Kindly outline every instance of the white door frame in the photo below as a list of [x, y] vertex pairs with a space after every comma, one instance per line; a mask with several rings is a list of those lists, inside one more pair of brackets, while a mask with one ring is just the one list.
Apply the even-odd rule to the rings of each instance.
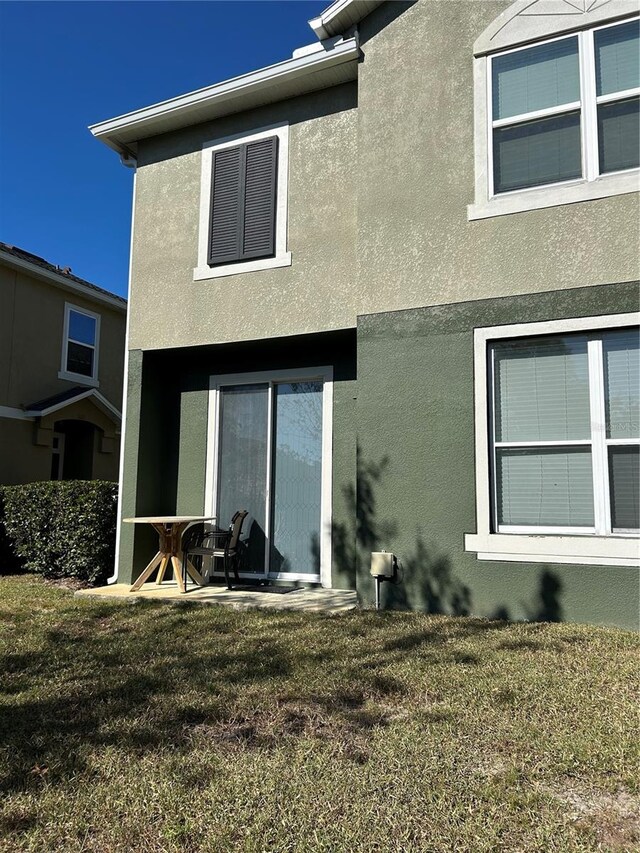
[[[332, 488], [332, 427], [333, 405], [333, 369], [331, 366], [232, 374], [219, 374], [210, 376], [209, 391], [204, 514], [216, 515], [220, 413], [220, 389], [226, 386], [236, 385], [267, 384], [269, 389], [267, 463], [267, 498], [265, 576], [271, 579], [296, 580], [321, 584], [325, 588], [331, 588], [331, 571], [332, 545], [331, 538]], [[320, 573], [289, 573], [267, 572], [269, 555], [270, 533], [271, 441], [273, 388], [276, 383], [289, 382], [301, 382], [319, 380], [323, 382], [321, 501], [320, 569]], [[240, 573], [247, 578], [260, 577], [259, 573]]]
[[[65, 434], [54, 430], [52, 441], [52, 457], [56, 455], [58, 456], [58, 475], [57, 480], [62, 480], [63, 476], [64, 457], [65, 449]], [[58, 444], [56, 448], [54, 444], [57, 439]]]

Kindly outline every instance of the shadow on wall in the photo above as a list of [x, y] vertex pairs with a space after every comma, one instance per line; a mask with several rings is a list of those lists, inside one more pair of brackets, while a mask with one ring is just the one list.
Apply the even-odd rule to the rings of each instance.
[[[378, 462], [363, 459], [358, 447], [356, 487], [348, 486], [342, 490], [347, 511], [346, 517], [351, 520], [348, 524], [334, 524], [332, 529], [334, 558], [339, 570], [346, 572], [360, 559], [360, 577], [368, 577], [368, 556], [370, 552], [386, 548], [402, 534], [396, 522], [378, 519], [376, 492], [389, 468], [389, 457], [385, 455]], [[454, 574], [448, 557], [427, 544], [418, 532], [412, 552], [401, 560], [395, 582], [383, 584], [383, 607], [387, 609], [406, 610], [415, 609], [433, 613], [448, 613], [458, 615], [469, 615], [471, 608], [471, 592]], [[371, 579], [371, 598], [373, 595], [373, 579]], [[365, 597], [365, 604], [372, 603]]]
[[[367, 585], [369, 552], [388, 548], [404, 534], [396, 522], [379, 518], [376, 494], [389, 470], [390, 460], [386, 454], [378, 462], [363, 460], [359, 448], [356, 487], [348, 486], [342, 490], [348, 522], [344, 524], [335, 523], [332, 527], [334, 559], [339, 570], [347, 573], [355, 564], [360, 581], [359, 597], [365, 605], [373, 604], [374, 584], [372, 577]], [[469, 616], [473, 610], [472, 591], [454, 572], [450, 558], [434, 544], [426, 541], [418, 530], [413, 547], [398, 558], [398, 568], [396, 580], [382, 584], [382, 605], [383, 609], [406, 610], [413, 609], [425, 612]], [[524, 618], [529, 621], [560, 622], [564, 620], [561, 598], [563, 587], [559, 578], [551, 570], [545, 570], [540, 574], [538, 588], [531, 601], [520, 602], [519, 614], [513, 615], [506, 605], [499, 606], [491, 615], [492, 619], [512, 620]]]
[[358, 561], [358, 549], [369, 550], [376, 550], [382, 547], [397, 534], [397, 526], [392, 522], [377, 522], [376, 510], [375, 486], [380, 482], [389, 462], [388, 456], [384, 456], [378, 463], [363, 461], [357, 447], [357, 470], [356, 485], [345, 486], [342, 490], [342, 495], [345, 505], [345, 516], [349, 521], [343, 524], [333, 522], [332, 527], [332, 541], [333, 559], [338, 569], [347, 576], [351, 574]]
[[449, 558], [424, 542], [422, 537], [418, 532], [413, 552], [399, 563], [398, 582], [390, 586], [387, 594], [388, 606], [398, 609], [408, 609], [412, 606], [429, 613], [445, 613], [467, 617], [471, 612], [472, 600], [471, 591], [453, 572]]
[[[548, 622], [564, 622], [564, 615], [561, 600], [561, 594], [563, 590], [562, 582], [553, 572], [547, 569], [540, 573], [538, 589], [530, 602], [521, 602], [521, 608], [527, 621]], [[504, 620], [512, 620], [512, 616], [507, 606], [501, 605], [492, 614], [490, 618]]]

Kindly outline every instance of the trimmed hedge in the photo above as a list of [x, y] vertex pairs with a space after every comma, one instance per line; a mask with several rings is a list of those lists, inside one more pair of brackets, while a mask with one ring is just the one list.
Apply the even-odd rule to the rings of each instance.
[[[13, 555], [27, 571], [40, 573], [47, 578], [74, 578], [96, 584], [104, 581], [112, 572], [114, 563], [117, 513], [117, 484], [103, 481], [53, 481], [0, 487], [0, 527], [4, 527]], [[0, 543], [4, 537], [0, 528]]]
[[12, 543], [7, 534], [4, 524], [4, 490], [0, 486], [0, 575], [18, 573], [23, 567], [21, 561], [15, 553]]

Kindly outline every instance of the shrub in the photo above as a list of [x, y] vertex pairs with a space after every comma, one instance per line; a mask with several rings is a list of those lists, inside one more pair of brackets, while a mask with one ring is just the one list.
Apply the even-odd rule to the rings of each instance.
[[26, 570], [40, 573], [47, 578], [71, 577], [92, 583], [103, 582], [112, 571], [114, 561], [117, 507], [117, 485], [109, 482], [95, 481], [54, 481], [2, 487], [0, 501], [4, 506], [4, 526], [15, 556], [20, 559]]
[[22, 563], [15, 552], [11, 541], [6, 531], [4, 523], [5, 512], [4, 509], [4, 492], [0, 486], [0, 575], [7, 574], [13, 574], [19, 571], [22, 567]]

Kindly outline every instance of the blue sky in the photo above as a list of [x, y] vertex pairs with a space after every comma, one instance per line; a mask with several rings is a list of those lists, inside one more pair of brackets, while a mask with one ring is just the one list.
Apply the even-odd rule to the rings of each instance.
[[131, 2], [0, 2], [0, 240], [33, 252], [123, 296], [127, 288], [132, 171], [122, 166], [117, 155], [90, 136], [88, 125], [289, 57], [293, 49], [316, 40], [306, 21], [317, 14], [329, 3], [267, 0], [260, 2], [189, 2], [157, 2], [150, 0]]

